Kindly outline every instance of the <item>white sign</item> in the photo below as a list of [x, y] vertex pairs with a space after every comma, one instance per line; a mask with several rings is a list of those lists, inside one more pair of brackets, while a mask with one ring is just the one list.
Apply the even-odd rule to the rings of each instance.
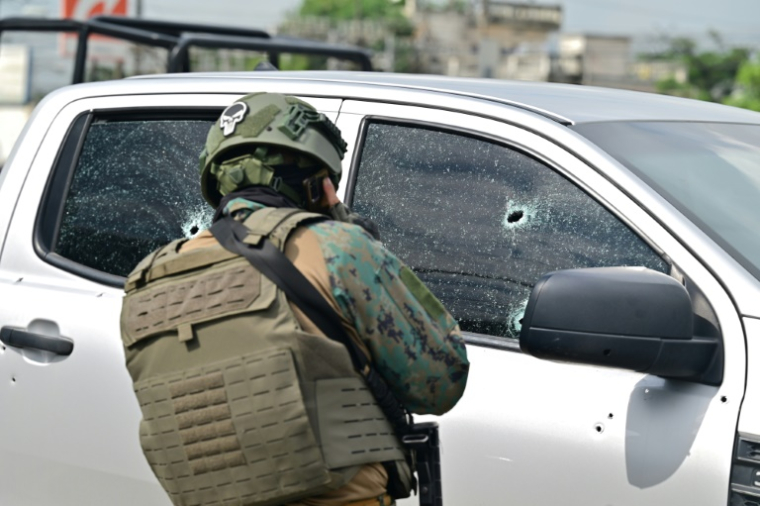
[[28, 46], [22, 45], [13, 45], [3, 44], [0, 50], [0, 75], [3, 77], [0, 80], [0, 104], [22, 105], [29, 101], [30, 89], [30, 50]]

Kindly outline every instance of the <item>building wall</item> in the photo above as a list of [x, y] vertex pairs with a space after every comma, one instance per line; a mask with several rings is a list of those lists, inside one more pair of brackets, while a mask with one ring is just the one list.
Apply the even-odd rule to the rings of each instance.
[[490, 77], [508, 79], [548, 80], [551, 66], [545, 47], [550, 36], [560, 28], [562, 11], [560, 6], [542, 6], [509, 2], [491, 2], [483, 1], [471, 8], [463, 10], [452, 7], [447, 9], [425, 10], [417, 9], [412, 15], [416, 28], [415, 41], [426, 72], [468, 77]]

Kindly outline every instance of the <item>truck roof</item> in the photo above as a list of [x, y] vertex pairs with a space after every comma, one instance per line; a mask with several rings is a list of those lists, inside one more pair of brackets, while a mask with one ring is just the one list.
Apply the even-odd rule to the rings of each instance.
[[234, 80], [275, 80], [325, 82], [352, 87], [351, 93], [345, 95], [360, 98], [372, 98], [371, 90], [379, 87], [402, 90], [418, 90], [436, 93], [463, 96], [510, 105], [533, 111], [561, 122], [572, 124], [607, 121], [705, 121], [760, 124], [760, 114], [742, 109], [712, 103], [656, 94], [615, 89], [565, 84], [471, 78], [456, 78], [443, 76], [370, 72], [324, 71], [270, 72], [200, 73], [137, 76], [134, 80], [178, 80], [186, 82], [214, 80], [218, 82]]

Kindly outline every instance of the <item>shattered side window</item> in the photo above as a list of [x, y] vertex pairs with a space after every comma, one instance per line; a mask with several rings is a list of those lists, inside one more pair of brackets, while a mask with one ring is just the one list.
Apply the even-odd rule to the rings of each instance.
[[142, 258], [155, 249], [175, 239], [192, 236], [211, 225], [212, 208], [201, 197], [199, 185], [198, 158], [213, 120], [141, 120], [137, 121], [110, 121], [94, 122], [87, 134], [65, 203], [59, 234], [54, 250], [59, 255], [86, 266], [115, 275], [126, 276]]
[[642, 266], [668, 273], [668, 264], [625, 225], [598, 203], [566, 179], [540, 162], [522, 153], [494, 143], [467, 136], [418, 127], [374, 123], [369, 125], [361, 156], [353, 202], [354, 209], [377, 222], [386, 246], [408, 264], [438, 297], [466, 331], [518, 339], [525, 307], [533, 285], [544, 273], [562, 269], [610, 266]]

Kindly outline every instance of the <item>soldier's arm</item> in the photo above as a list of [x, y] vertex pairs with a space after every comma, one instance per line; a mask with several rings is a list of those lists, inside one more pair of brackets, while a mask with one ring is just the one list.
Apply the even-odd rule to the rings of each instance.
[[331, 291], [345, 318], [352, 322], [371, 354], [377, 369], [390, 385], [397, 397], [410, 411], [420, 414], [441, 414], [451, 409], [463, 394], [467, 379], [469, 365], [463, 340], [457, 323], [441, 304], [399, 259], [358, 227], [336, 222], [326, 222], [312, 228], [322, 239], [321, 244], [330, 276]]

